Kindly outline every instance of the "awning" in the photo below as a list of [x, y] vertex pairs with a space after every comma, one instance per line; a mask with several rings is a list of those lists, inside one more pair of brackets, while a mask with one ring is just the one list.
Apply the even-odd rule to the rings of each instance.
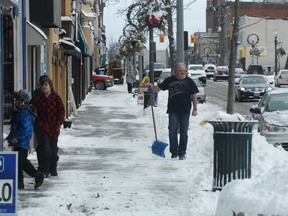
[[72, 20], [70, 16], [61, 16], [61, 21], [68, 21], [72, 22]]
[[47, 37], [45, 33], [39, 28], [33, 24], [29, 21], [25, 21], [27, 22], [26, 28], [27, 40], [27, 45], [45, 45], [48, 38]]
[[81, 26], [80, 25], [78, 29], [79, 41], [75, 43], [77, 47], [78, 46], [80, 48], [82, 53], [83, 53], [85, 57], [90, 56], [91, 56], [90, 53], [89, 47], [87, 42], [83, 31]]
[[82, 4], [81, 9], [82, 14], [87, 18], [92, 18], [92, 19], [96, 18], [96, 16], [94, 12], [92, 12], [90, 4], [84, 5], [86, 4]]
[[80, 58], [81, 54], [81, 52], [80, 48], [77, 47], [70, 38], [66, 37], [63, 37], [65, 38], [61, 39], [57, 42], [57, 41], [53, 43], [59, 43], [58, 44], [59, 46], [62, 51], [69, 55], [69, 54], [77, 57]]
[[3, 6], [7, 7], [14, 6], [18, 6], [19, 2], [19, 0], [0, 0], [0, 5]]

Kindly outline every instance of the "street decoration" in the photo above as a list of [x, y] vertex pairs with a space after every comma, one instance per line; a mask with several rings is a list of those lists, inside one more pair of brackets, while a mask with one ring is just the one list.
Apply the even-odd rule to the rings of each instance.
[[254, 56], [257, 56], [257, 63], [258, 61], [258, 57], [260, 56], [261, 52], [259, 49], [255, 48], [256, 44], [258, 44], [259, 40], [259, 36], [255, 33], [252, 33], [248, 35], [247, 38], [247, 43], [251, 45], [252, 49], [250, 51], [250, 55], [252, 55], [252, 64], [254, 64]]

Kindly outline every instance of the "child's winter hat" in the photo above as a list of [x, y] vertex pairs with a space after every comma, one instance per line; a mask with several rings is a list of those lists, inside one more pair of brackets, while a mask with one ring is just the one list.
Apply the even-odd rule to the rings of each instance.
[[43, 80], [48, 79], [49, 79], [49, 76], [45, 74], [41, 76], [40, 75], [39, 82], [40, 84]]
[[15, 99], [19, 99], [22, 103], [29, 104], [32, 98], [31, 93], [29, 91], [25, 90], [21, 90], [17, 92], [14, 92], [13, 96]]

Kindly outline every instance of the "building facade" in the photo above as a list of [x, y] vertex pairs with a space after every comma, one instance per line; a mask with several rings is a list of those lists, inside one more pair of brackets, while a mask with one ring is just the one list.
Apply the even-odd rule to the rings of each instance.
[[37, 87], [40, 75], [46, 74], [52, 79], [55, 89], [64, 102], [67, 120], [71, 114], [75, 114], [77, 109], [85, 98], [90, 89], [90, 79], [93, 68], [100, 66], [102, 53], [98, 50], [103, 50], [103, 44], [98, 42], [104, 28], [103, 21], [103, 13], [105, 5], [102, 0], [53, 0], [49, 1], [45, 0], [0, 0], [0, 17], [1, 21], [0, 28], [1, 32], [0, 37], [0, 74], [3, 85], [0, 86], [0, 94], [4, 97], [0, 97], [0, 105], [4, 108], [0, 115], [1, 123], [1, 137], [3, 140], [3, 127], [9, 124], [13, 113], [14, 101], [12, 96], [14, 91], [25, 89], [32, 91]]
[[[240, 2], [239, 5], [240, 27], [240, 35], [238, 50], [238, 58], [237, 62], [244, 70], [250, 65], [248, 64], [256, 63], [257, 59], [254, 61], [255, 56], [250, 57], [249, 47], [246, 46], [247, 37], [252, 33], [259, 34], [259, 40], [258, 47], [260, 44], [265, 44], [267, 57], [264, 58], [263, 54], [258, 58], [259, 64], [261, 63], [265, 65], [274, 65], [273, 60], [275, 54], [274, 41], [274, 30], [281, 31], [281, 25], [286, 25], [285, 21], [288, 16], [288, 5], [287, 1], [266, 0], [262, 2]], [[232, 29], [233, 18], [235, 13], [235, 6], [234, 2], [223, 0], [207, 0], [206, 19], [206, 28], [212, 30], [212, 32], [219, 33], [219, 59], [220, 64], [229, 65], [230, 44]], [[281, 38], [286, 34], [279, 31], [279, 42], [276, 47], [282, 47], [286, 50], [286, 38]], [[280, 58], [279, 66], [283, 65], [284, 60]], [[263, 31], [267, 31], [264, 36]], [[248, 21], [246, 17], [250, 17]], [[269, 26], [265, 26], [266, 23]], [[247, 25], [244, 24], [245, 21]]]

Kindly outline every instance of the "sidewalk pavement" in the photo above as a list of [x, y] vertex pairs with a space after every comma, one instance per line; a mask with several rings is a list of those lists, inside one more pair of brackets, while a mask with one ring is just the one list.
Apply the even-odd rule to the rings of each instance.
[[[78, 110], [78, 116], [71, 118], [73, 122], [71, 128], [62, 129], [59, 139], [59, 154], [58, 177], [48, 177], [38, 190], [34, 190], [33, 179], [29, 177], [25, 178], [25, 190], [19, 191], [18, 200], [18, 216], [72, 216], [95, 216], [157, 216], [213, 216], [216, 208], [218, 193], [212, 192], [210, 187], [207, 187], [207, 181], [212, 184], [212, 180], [203, 173], [211, 172], [211, 159], [207, 156], [202, 154], [189, 142], [187, 160], [170, 159], [169, 147], [165, 150], [166, 158], [161, 158], [151, 153], [151, 145], [155, 140], [150, 107], [144, 110], [142, 106], [136, 104], [138, 99], [127, 93], [126, 85], [116, 85], [106, 91], [93, 91], [89, 93]], [[158, 107], [155, 108], [158, 135], [158, 139], [168, 143], [168, 136], [166, 107], [167, 93], [162, 91], [159, 95]], [[36, 152], [29, 155], [30, 160], [36, 165]]]

